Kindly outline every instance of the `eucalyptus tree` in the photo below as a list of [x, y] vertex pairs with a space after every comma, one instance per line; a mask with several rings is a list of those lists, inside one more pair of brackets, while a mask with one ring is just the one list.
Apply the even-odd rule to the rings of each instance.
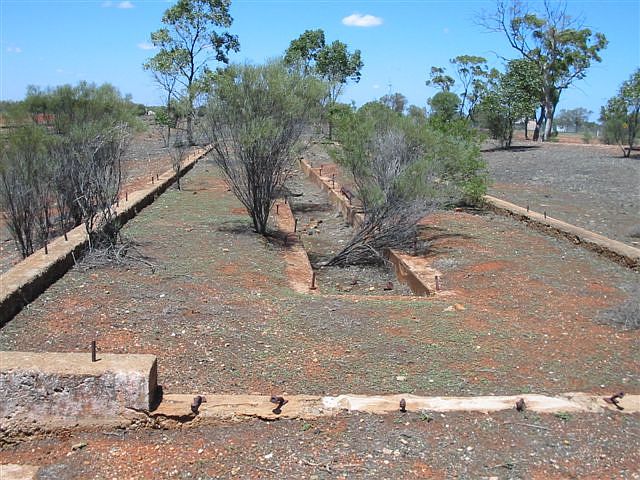
[[623, 82], [616, 96], [611, 98], [601, 110], [601, 120], [604, 124], [605, 136], [609, 141], [619, 144], [625, 157], [629, 157], [633, 148], [637, 134], [640, 130], [640, 69], [637, 69], [627, 81]]
[[566, 10], [566, 2], [544, 1], [541, 11], [531, 11], [522, 0], [498, 0], [496, 11], [481, 18], [480, 23], [491, 31], [500, 32], [505, 35], [510, 46], [526, 59], [536, 66], [540, 80], [541, 110], [534, 139], [544, 123], [542, 139], [547, 141], [551, 133], [556, 107], [563, 91], [568, 88], [577, 80], [583, 79], [592, 62], [601, 62], [600, 52], [607, 46], [608, 42], [604, 34], [584, 27], [579, 20], [569, 15]]
[[153, 44], [161, 50], [144, 64], [144, 68], [155, 72], [156, 80], [161, 79], [166, 92], [169, 85], [173, 85], [169, 98], [173, 93], [175, 85], [166, 81], [174, 78], [180, 87], [179, 95], [185, 99], [187, 107], [186, 120], [187, 139], [190, 144], [194, 144], [193, 127], [196, 100], [199, 94], [205, 92], [208, 79], [212, 72], [209, 64], [214, 60], [225, 64], [229, 61], [228, 54], [239, 50], [238, 38], [227, 31], [218, 31], [219, 28], [229, 28], [233, 20], [229, 12], [230, 0], [179, 0], [176, 4], [166, 10], [161, 21], [166, 26], [150, 34]]

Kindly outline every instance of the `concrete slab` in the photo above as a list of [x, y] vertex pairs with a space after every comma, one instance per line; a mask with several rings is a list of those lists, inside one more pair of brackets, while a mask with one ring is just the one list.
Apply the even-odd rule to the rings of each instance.
[[152, 355], [133, 355], [99, 354], [97, 362], [92, 362], [90, 353], [47, 353], [25, 352], [0, 352], [0, 416], [8, 425], [33, 421], [54, 424], [81, 420], [87, 417], [111, 419], [125, 413], [127, 409], [150, 410], [157, 391], [157, 366], [156, 357]]

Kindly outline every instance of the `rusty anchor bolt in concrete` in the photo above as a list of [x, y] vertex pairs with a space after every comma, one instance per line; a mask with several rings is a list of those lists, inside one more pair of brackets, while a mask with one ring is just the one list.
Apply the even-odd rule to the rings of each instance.
[[436, 275], [435, 278], [435, 287], [436, 291], [440, 291], [441, 286], [440, 285], [440, 279], [438, 275]]
[[281, 414], [281, 411], [282, 407], [289, 401], [280, 396], [274, 396], [276, 395], [272, 396], [271, 395], [270, 402], [278, 405], [271, 411], [275, 414]]
[[311, 286], [310, 289], [313, 290], [317, 289], [316, 282], [316, 271], [312, 272]]
[[515, 407], [518, 412], [520, 412], [524, 411], [526, 407], [524, 398], [521, 398], [516, 402]]
[[195, 396], [191, 405], [191, 410], [194, 414], [198, 415], [199, 409], [202, 403], [206, 403], [207, 401], [206, 397], [204, 396], [198, 395], [196, 396]]
[[603, 398], [604, 401], [610, 404], [613, 404], [619, 410], [624, 410], [624, 407], [620, 406], [619, 404], [619, 400], [624, 397], [625, 393], [624, 392], [620, 392], [612, 396]]
[[97, 345], [96, 340], [93, 340], [91, 343], [91, 360], [92, 362], [96, 362], [97, 360]]
[[400, 407], [400, 412], [405, 413], [406, 413], [406, 401], [403, 397], [400, 401], [399, 405]]

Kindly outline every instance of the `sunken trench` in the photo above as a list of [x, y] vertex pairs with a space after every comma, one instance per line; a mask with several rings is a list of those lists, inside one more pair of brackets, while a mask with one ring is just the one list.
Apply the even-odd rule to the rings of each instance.
[[330, 295], [364, 295], [413, 296], [414, 294], [408, 286], [399, 282], [391, 265], [371, 265], [340, 267], [323, 265], [343, 248], [354, 234], [354, 228], [348, 224], [346, 219], [330, 202], [326, 193], [313, 183], [303, 172], [297, 170], [289, 176], [287, 183], [289, 203], [294, 216], [297, 220], [297, 231], [316, 275], [316, 281], [321, 292]]

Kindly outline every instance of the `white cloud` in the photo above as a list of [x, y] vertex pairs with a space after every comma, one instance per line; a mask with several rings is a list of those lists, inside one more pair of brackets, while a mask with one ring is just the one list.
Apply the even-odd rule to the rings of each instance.
[[104, 1], [101, 6], [104, 8], [108, 8], [113, 6], [113, 2], [111, 1]]
[[152, 50], [156, 48], [152, 43], [146, 42], [142, 42], [137, 44], [138, 48], [142, 49], [143, 50]]
[[19, 47], [15, 47], [9, 46], [11, 47], [7, 47], [6, 51], [12, 53], [18, 53], [16, 54], [22, 53], [22, 49]]
[[122, 1], [118, 3], [117, 8], [122, 9], [129, 9], [134, 8], [134, 7], [133, 3], [127, 0], [126, 1]]
[[342, 19], [342, 23], [347, 26], [364, 27], [372, 27], [382, 25], [383, 21], [382, 17], [378, 17], [368, 14], [363, 15], [358, 13], [355, 13]]

